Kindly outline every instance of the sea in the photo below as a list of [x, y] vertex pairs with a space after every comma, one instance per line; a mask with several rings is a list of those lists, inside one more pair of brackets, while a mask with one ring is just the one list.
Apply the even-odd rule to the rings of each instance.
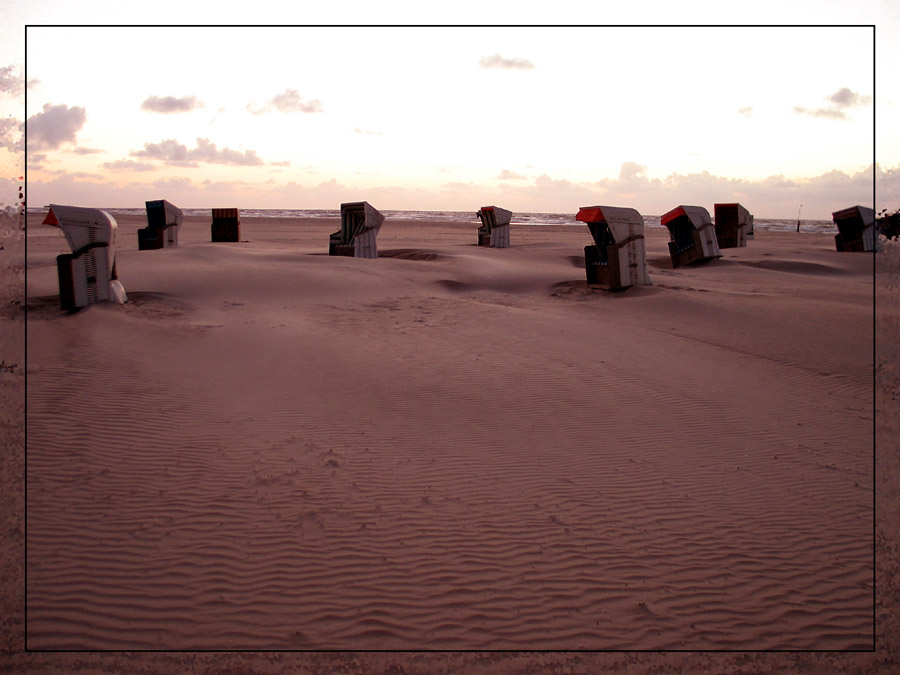
[[[445, 221], [466, 221], [479, 222], [474, 211], [459, 212], [455, 211], [428, 211], [380, 210], [386, 219], [394, 218], [402, 220]], [[309, 218], [340, 219], [340, 210], [295, 209], [256, 209], [240, 208], [241, 216], [252, 218]], [[511, 224], [525, 226], [536, 225], [585, 226], [579, 221], [575, 221], [575, 213], [514, 213]], [[797, 232], [797, 219], [776, 219], [754, 218], [754, 230], [765, 231]], [[818, 220], [800, 220], [801, 232], [810, 233], [836, 233], [836, 227], [832, 221]], [[145, 208], [114, 208], [104, 208], [113, 216], [120, 215], [142, 216], [146, 214]], [[185, 216], [211, 216], [211, 208], [181, 208]], [[660, 222], [660, 216], [643, 215], [645, 227], [663, 227]], [[45, 208], [28, 208], [28, 212], [37, 214], [47, 212]]]

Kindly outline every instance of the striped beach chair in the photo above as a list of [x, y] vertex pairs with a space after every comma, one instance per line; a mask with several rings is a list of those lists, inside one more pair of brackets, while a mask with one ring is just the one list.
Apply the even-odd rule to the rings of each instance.
[[671, 240], [668, 246], [674, 268], [689, 264], [708, 261], [722, 256], [717, 242], [715, 230], [707, 210], [703, 207], [681, 205], [663, 215], [659, 221], [669, 230]]
[[512, 212], [495, 206], [483, 206], [476, 214], [482, 224], [478, 229], [478, 237], [477, 242], [478, 246], [487, 246], [501, 248], [510, 247], [509, 234]]
[[238, 208], [219, 208], [212, 210], [211, 239], [214, 242], [240, 242], [240, 221]]
[[644, 233], [644, 221], [640, 213], [632, 208], [604, 206], [581, 207], [575, 218], [587, 224], [595, 244], [584, 247], [586, 279], [588, 287], [614, 291], [624, 290], [634, 285], [650, 285], [651, 281], [647, 272]]

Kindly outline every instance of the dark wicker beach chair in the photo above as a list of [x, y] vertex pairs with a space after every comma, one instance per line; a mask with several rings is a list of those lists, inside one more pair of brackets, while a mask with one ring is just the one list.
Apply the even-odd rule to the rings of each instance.
[[240, 242], [240, 221], [238, 208], [219, 208], [212, 210], [211, 241], [216, 242]]
[[844, 252], [864, 252], [875, 251], [877, 235], [875, 225], [875, 215], [873, 209], [858, 205], [832, 213], [833, 221], [839, 231], [835, 236], [836, 250]]
[[150, 250], [176, 246], [178, 242], [178, 232], [183, 220], [182, 210], [165, 200], [146, 201], [146, 207], [148, 226], [138, 230], [138, 240], [139, 250]]
[[719, 249], [741, 247], [745, 247], [749, 236], [752, 236], [753, 217], [745, 207], [738, 203], [714, 204], [715, 224], [715, 230]]

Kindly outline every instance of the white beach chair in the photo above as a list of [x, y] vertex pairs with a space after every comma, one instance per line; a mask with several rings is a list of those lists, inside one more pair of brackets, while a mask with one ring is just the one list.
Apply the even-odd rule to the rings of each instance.
[[59, 205], [52, 205], [43, 223], [60, 227], [73, 253], [58, 255], [57, 260], [61, 307], [68, 311], [102, 301], [112, 301], [120, 304], [128, 301], [124, 288], [117, 278], [115, 264], [115, 253], [117, 226], [116, 220], [108, 212], [98, 209]]
[[329, 240], [329, 255], [345, 256], [374, 259], [378, 257], [376, 239], [377, 235], [384, 220], [384, 216], [367, 202], [341, 203], [341, 229], [337, 232], [331, 234]]
[[607, 206], [581, 207], [575, 219], [586, 223], [596, 244], [585, 246], [585, 268], [588, 287], [617, 291], [626, 289], [634, 285], [651, 285], [646, 265], [646, 260], [643, 217], [636, 209]]
[[510, 243], [509, 234], [512, 212], [495, 206], [483, 206], [475, 215], [480, 218], [482, 224], [478, 229], [478, 238], [477, 242], [479, 246], [487, 246], [501, 248], [509, 247]]
[[707, 210], [703, 207], [681, 205], [661, 216], [660, 223], [668, 228], [671, 240], [668, 246], [674, 268], [693, 263], [706, 261], [722, 256], [716, 237], [716, 233]]

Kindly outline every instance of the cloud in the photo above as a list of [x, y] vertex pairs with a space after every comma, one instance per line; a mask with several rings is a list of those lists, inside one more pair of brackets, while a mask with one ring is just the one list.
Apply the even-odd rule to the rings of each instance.
[[173, 139], [167, 139], [159, 143], [145, 143], [144, 150], [132, 151], [130, 156], [163, 161], [168, 165], [196, 168], [199, 161], [211, 164], [224, 164], [246, 166], [256, 166], [265, 164], [253, 149], [243, 152], [225, 148], [219, 150], [216, 145], [206, 138], [197, 138], [197, 147], [189, 150], [186, 146]]
[[159, 97], [154, 95], [147, 98], [141, 105], [141, 109], [150, 112], [162, 113], [166, 114], [171, 113], [188, 112], [195, 109], [202, 108], [202, 103], [194, 96], [186, 96], [181, 98], [177, 98], [172, 96]]
[[754, 110], [752, 106], [745, 106], [737, 110], [737, 113], [744, 116], [749, 117], [751, 116]]
[[317, 100], [305, 101], [298, 91], [293, 89], [288, 89], [284, 92], [276, 95], [271, 99], [262, 107], [257, 106], [253, 101], [246, 106], [246, 110], [252, 114], [258, 115], [272, 112], [273, 109], [284, 113], [317, 113], [323, 111], [321, 102]]
[[488, 57], [483, 57], [480, 61], [480, 67], [485, 68], [514, 69], [512, 70], [527, 70], [535, 68], [534, 64], [525, 59], [519, 58], [504, 58], [498, 53]]
[[226, 148], [219, 150], [216, 144], [205, 138], [197, 138], [198, 147], [188, 152], [188, 158], [214, 164], [225, 164], [245, 166], [254, 166], [263, 165], [264, 163], [257, 155], [256, 150], [249, 150], [242, 152]]
[[159, 143], [144, 143], [144, 150], [134, 151], [130, 152], [130, 156], [163, 161], [168, 165], [188, 167], [198, 167], [197, 163], [189, 159], [187, 146], [179, 143], [173, 139], [167, 139]]
[[376, 131], [370, 130], [365, 130], [358, 128], [354, 128], [354, 133], [361, 135], [384, 135], [383, 132]]
[[155, 169], [154, 165], [149, 163], [123, 159], [112, 162], [107, 162], [103, 164], [104, 168], [115, 171], [149, 171]]
[[63, 104], [54, 106], [48, 103], [43, 106], [43, 112], [33, 115], [27, 122], [26, 129], [29, 147], [33, 149], [58, 149], [63, 143], [74, 142], [77, 133], [82, 127], [86, 119], [86, 113], [84, 108], [75, 106], [71, 108]]
[[839, 107], [848, 107], [867, 104], [871, 101], [871, 97], [863, 96], [845, 87], [838, 90], [826, 99]]
[[813, 117], [833, 119], [849, 119], [844, 110], [849, 108], [867, 105], [872, 99], [868, 96], [863, 96], [845, 87], [843, 87], [832, 94], [823, 98], [830, 103], [830, 106], [811, 109], [799, 106], [794, 107], [795, 113]]
[[636, 178], [644, 178], [644, 174], [646, 173], [647, 167], [643, 165], [634, 162], [626, 161], [621, 164], [620, 169], [619, 180], [626, 182]]
[[281, 167], [287, 167], [291, 165], [291, 161], [287, 160], [283, 161], [275, 162], [270, 162], [269, 164], [270, 166]]
[[833, 108], [825, 108], [809, 109], [795, 105], [794, 110], [795, 113], [819, 118], [842, 119], [847, 119], [847, 115], [840, 110]]
[[0, 119], [0, 148], [4, 148], [13, 153], [18, 153], [23, 152], [25, 148], [24, 133], [24, 124], [19, 120], [8, 118], [6, 119]]
[[34, 77], [27, 80], [26, 87], [29, 90], [36, 90], [41, 82], [38, 78]]
[[525, 175], [518, 174], [506, 169], [504, 169], [498, 174], [497, 178], [500, 180], [522, 180], [527, 178]]
[[0, 68], [0, 93], [5, 93], [15, 97], [21, 96], [24, 91], [24, 84], [22, 74], [14, 72], [14, 65]]
[[78, 147], [71, 150], [73, 154], [83, 155], [98, 154], [106, 152], [101, 149], [88, 148], [84, 147]]

